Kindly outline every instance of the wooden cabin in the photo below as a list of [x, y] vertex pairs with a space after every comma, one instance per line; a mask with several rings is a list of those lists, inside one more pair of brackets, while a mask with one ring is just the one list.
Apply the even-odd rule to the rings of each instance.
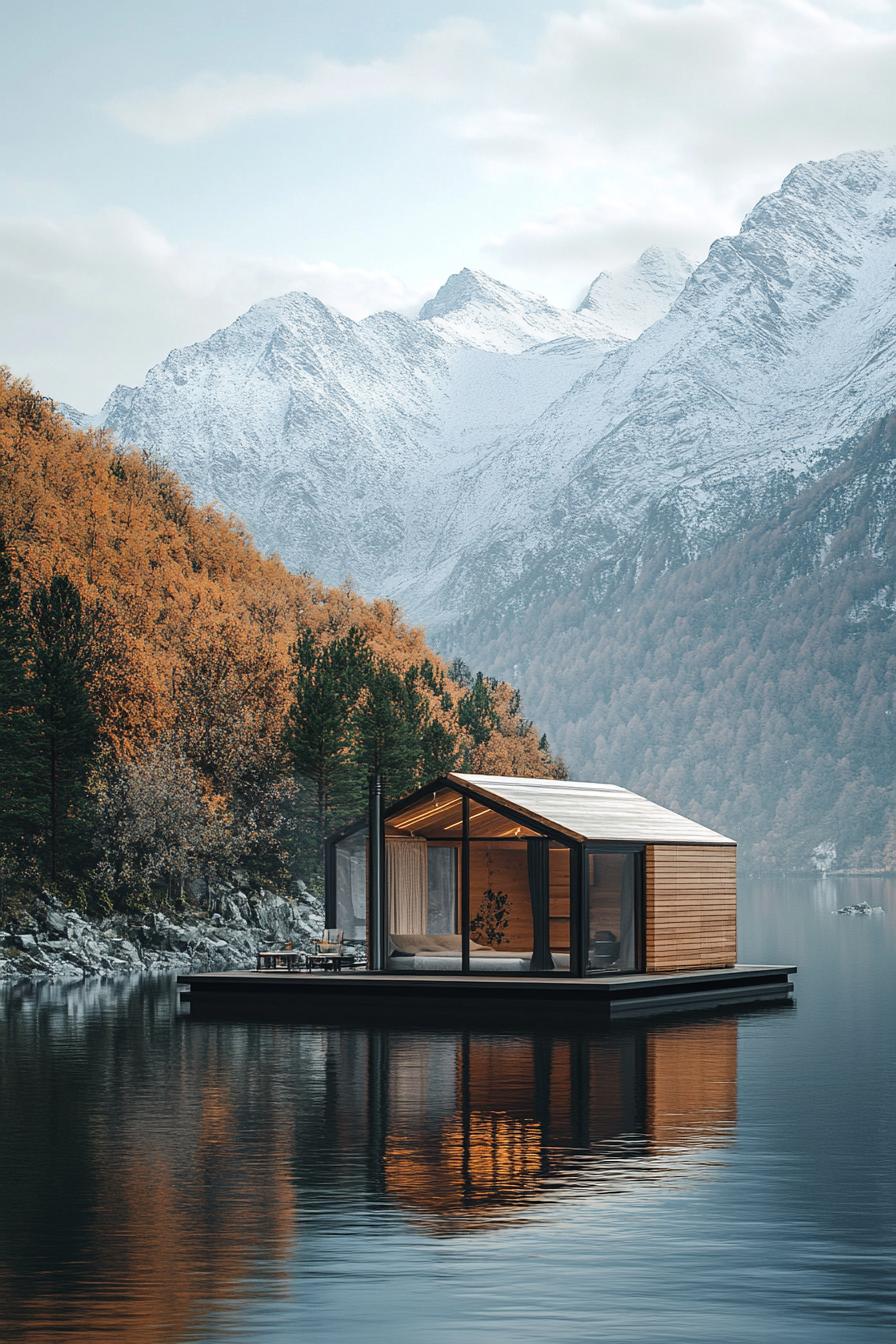
[[344, 929], [346, 941], [366, 944], [370, 970], [395, 974], [572, 977], [578, 978], [696, 971], [734, 967], [736, 960], [736, 845], [733, 840], [620, 787], [586, 782], [451, 773], [389, 807], [328, 840], [326, 872], [327, 924]]

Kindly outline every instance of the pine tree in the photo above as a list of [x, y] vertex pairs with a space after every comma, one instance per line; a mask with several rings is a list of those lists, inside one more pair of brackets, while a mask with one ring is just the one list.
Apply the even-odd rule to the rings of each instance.
[[460, 726], [468, 735], [471, 741], [473, 750], [466, 753], [465, 765], [469, 767], [472, 762], [473, 752], [487, 742], [498, 724], [499, 718], [494, 698], [495, 685], [490, 679], [483, 676], [482, 672], [478, 672], [469, 689], [458, 705], [457, 717]]
[[444, 716], [440, 719], [434, 716], [430, 698], [419, 694], [415, 708], [416, 728], [420, 748], [419, 771], [419, 783], [424, 783], [446, 774], [457, 766], [460, 752], [457, 732], [446, 725], [454, 719], [454, 703], [446, 688], [444, 676], [428, 658], [419, 666], [418, 681], [437, 699]]
[[22, 612], [20, 589], [13, 577], [12, 567], [4, 539], [0, 535], [0, 762], [0, 847], [9, 856], [21, 856], [28, 844], [33, 842], [39, 826], [39, 793], [36, 762], [38, 735], [27, 676], [28, 642], [27, 626]]
[[382, 774], [387, 802], [397, 798], [420, 782], [421, 736], [427, 725], [424, 719], [420, 693], [417, 687], [418, 669], [412, 667], [403, 675], [383, 660], [372, 660], [365, 684], [365, 691], [356, 714], [357, 734], [354, 757], [364, 775]]
[[93, 661], [91, 629], [77, 589], [65, 576], [55, 575], [49, 583], [36, 588], [31, 599], [31, 684], [39, 733], [38, 756], [41, 773], [42, 817], [48, 876], [54, 881], [63, 874], [76, 873], [85, 862], [88, 846], [85, 800], [85, 788], [89, 767], [97, 745], [97, 723], [89, 702], [88, 690]]
[[[370, 666], [370, 653], [360, 631], [353, 626], [343, 635], [321, 646], [307, 629], [300, 632], [293, 649], [293, 698], [288, 713], [284, 739], [300, 789], [310, 791], [312, 806], [301, 820], [312, 824], [315, 859], [322, 859], [323, 838], [334, 825], [363, 808], [363, 785], [351, 753], [357, 704]], [[306, 814], [313, 809], [313, 819]]]

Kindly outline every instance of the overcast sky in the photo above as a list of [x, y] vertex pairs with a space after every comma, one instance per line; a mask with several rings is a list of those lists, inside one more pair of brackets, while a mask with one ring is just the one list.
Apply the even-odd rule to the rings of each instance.
[[896, 0], [606, 0], [565, 6], [526, 0], [313, 0], [159, 0], [139, 6], [104, 0], [36, 0], [6, 6], [0, 57], [0, 359], [55, 397], [95, 411], [116, 382], [135, 382], [174, 346], [204, 337], [263, 296], [304, 288], [356, 318], [384, 306], [409, 311], [464, 264], [571, 305], [598, 271], [630, 261], [649, 243], [679, 246], [698, 261], [714, 237], [736, 230], [745, 211], [799, 160], [896, 143]]

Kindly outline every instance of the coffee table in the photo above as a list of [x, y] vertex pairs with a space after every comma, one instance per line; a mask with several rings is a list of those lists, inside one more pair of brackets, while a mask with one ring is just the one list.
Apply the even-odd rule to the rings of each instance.
[[355, 954], [344, 952], [336, 952], [334, 953], [314, 953], [308, 954], [307, 965], [309, 969], [332, 970], [338, 974], [344, 967], [353, 968], [355, 964]]
[[285, 949], [268, 951], [258, 950], [257, 955], [256, 969], [260, 971], [266, 969], [272, 970], [281, 969], [292, 971], [300, 968], [305, 962], [305, 953], [297, 949]]

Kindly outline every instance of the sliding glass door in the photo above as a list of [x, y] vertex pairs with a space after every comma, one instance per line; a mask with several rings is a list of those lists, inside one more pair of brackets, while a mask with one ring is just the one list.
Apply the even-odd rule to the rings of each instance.
[[643, 969], [644, 887], [643, 875], [644, 865], [643, 849], [599, 847], [589, 847], [587, 851], [587, 889], [586, 894], [588, 921], [587, 970], [589, 974], [637, 972]]

